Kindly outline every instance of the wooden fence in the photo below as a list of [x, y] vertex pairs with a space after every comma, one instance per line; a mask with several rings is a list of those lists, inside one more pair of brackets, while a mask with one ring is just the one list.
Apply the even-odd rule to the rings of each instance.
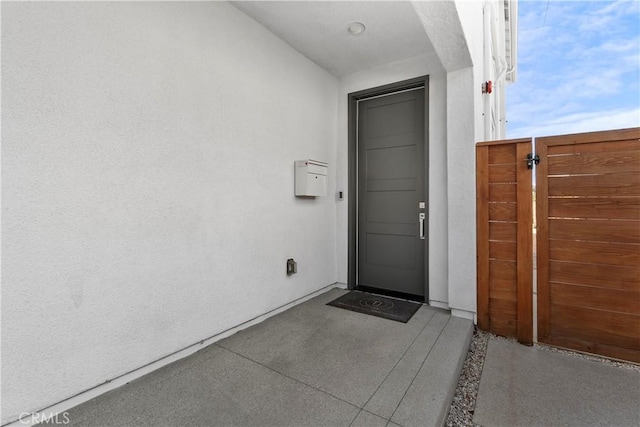
[[477, 166], [477, 260], [478, 294], [478, 327], [500, 335], [513, 336], [523, 343], [531, 344], [533, 339], [532, 330], [532, 183], [532, 176], [525, 159], [531, 152], [531, 139], [479, 143], [476, 148]]
[[[540, 162], [536, 168], [537, 260], [537, 333], [540, 342], [640, 363], [640, 128], [540, 138], [535, 139], [535, 149]], [[477, 181], [478, 327], [500, 335], [515, 337], [527, 345], [533, 341], [532, 270], [533, 230], [531, 171], [526, 164], [533, 164], [530, 139], [477, 143]]]
[[545, 343], [632, 361], [640, 362], [640, 129], [625, 130], [541, 138], [536, 139], [536, 150], [541, 160], [537, 171], [538, 261], [538, 340]]

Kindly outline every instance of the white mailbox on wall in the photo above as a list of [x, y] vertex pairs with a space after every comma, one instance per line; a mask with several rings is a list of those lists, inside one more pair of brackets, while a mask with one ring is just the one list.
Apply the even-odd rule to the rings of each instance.
[[327, 187], [327, 176], [328, 164], [324, 162], [309, 159], [305, 160], [295, 161], [295, 196], [325, 196]]

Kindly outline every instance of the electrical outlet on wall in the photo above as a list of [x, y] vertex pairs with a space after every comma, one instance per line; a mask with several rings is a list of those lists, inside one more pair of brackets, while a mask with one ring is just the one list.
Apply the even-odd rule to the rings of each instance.
[[287, 275], [291, 275], [297, 273], [297, 262], [295, 262], [293, 258], [289, 258], [291, 259], [287, 259], [286, 268]]

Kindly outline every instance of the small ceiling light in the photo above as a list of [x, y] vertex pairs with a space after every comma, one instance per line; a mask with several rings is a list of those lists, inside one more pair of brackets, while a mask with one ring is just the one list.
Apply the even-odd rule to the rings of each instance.
[[358, 35], [362, 34], [365, 30], [365, 28], [364, 24], [357, 22], [353, 22], [348, 25], [348, 32], [353, 35]]

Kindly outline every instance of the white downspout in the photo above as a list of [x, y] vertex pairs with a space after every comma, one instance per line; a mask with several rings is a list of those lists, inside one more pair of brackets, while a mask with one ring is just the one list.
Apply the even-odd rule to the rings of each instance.
[[[491, 50], [493, 41], [489, 40], [492, 36], [491, 25], [491, 7], [489, 3], [485, 3], [483, 10], [483, 25], [484, 29], [483, 34], [483, 47], [484, 51], [483, 72], [483, 82], [491, 81], [491, 72], [492, 54]], [[491, 118], [491, 112], [490, 95], [483, 92], [484, 127], [484, 140], [488, 142], [491, 138], [491, 126], [490, 122]]]
[[[498, 98], [503, 97], [504, 84], [503, 79], [506, 79], [506, 74], [512, 73], [514, 68], [508, 66], [507, 62], [499, 45], [499, 39], [497, 35], [496, 14], [494, 5], [490, 1], [485, 3], [484, 10], [485, 40], [485, 81], [492, 80], [494, 84], [495, 93], [491, 96], [485, 96], [484, 110], [485, 112], [485, 140], [490, 140], [495, 138], [491, 131], [492, 117], [492, 102], [496, 102], [496, 114], [498, 118], [498, 123], [496, 123], [496, 130], [499, 138], [503, 138], [502, 123], [505, 119], [502, 104], [498, 105]], [[495, 75], [493, 79], [491, 77], [491, 68], [495, 65]], [[488, 46], [487, 34], [490, 34], [490, 49]], [[488, 55], [486, 51], [490, 51]]]
[[[496, 17], [496, 12], [493, 4], [490, 4], [491, 22], [491, 28], [493, 56], [496, 72], [494, 84], [495, 88], [495, 92], [491, 100], [495, 110], [496, 121], [495, 126], [495, 132], [492, 133], [492, 139], [502, 139], [504, 135], [501, 124], [503, 120], [502, 99], [505, 95], [504, 92], [504, 81], [506, 78], [505, 74], [507, 70], [507, 61], [503, 54], [504, 50], [500, 47], [497, 31], [498, 23]], [[493, 113], [490, 117], [493, 125]]]

